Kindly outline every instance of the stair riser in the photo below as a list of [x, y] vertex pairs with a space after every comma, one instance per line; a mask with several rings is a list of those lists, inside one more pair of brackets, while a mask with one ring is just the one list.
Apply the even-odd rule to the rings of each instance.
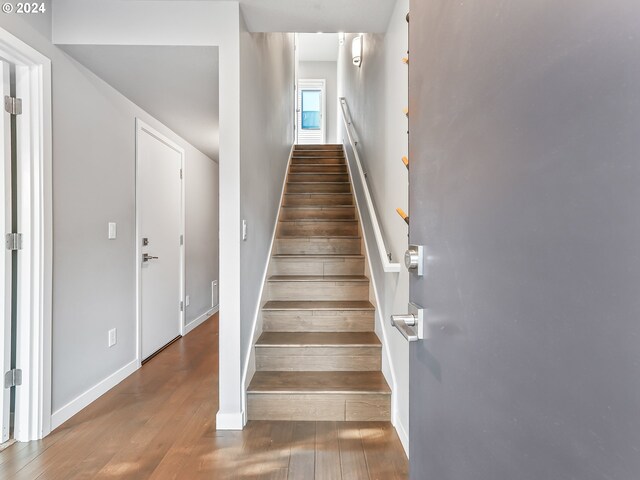
[[335, 238], [331, 239], [276, 239], [275, 254], [290, 254], [294, 255], [313, 254], [335, 254], [348, 255], [361, 253], [361, 241], [357, 238], [352, 239], [348, 238], [342, 239]]
[[350, 220], [355, 220], [355, 207], [343, 208], [317, 207], [319, 208], [302, 208], [298, 209], [292, 208], [286, 208], [282, 209], [280, 219], [288, 221], [293, 220], [332, 219], [341, 220], [345, 219]]
[[336, 173], [346, 174], [348, 173], [346, 165], [334, 165], [328, 164], [326, 165], [292, 165], [290, 168], [290, 173], [294, 174], [297, 173], [325, 173], [323, 174]]
[[298, 151], [294, 151], [293, 157], [298, 158], [305, 157], [344, 157], [343, 152], [338, 150], [302, 150]]
[[368, 283], [359, 282], [288, 282], [270, 282], [268, 288], [268, 300], [276, 300], [293, 301], [304, 300], [317, 301], [368, 300], [369, 296], [369, 288]]
[[323, 150], [332, 151], [342, 151], [342, 145], [338, 144], [331, 145], [330, 143], [325, 145], [296, 145], [293, 151], [325, 151]]
[[378, 371], [381, 367], [381, 347], [260, 347], [256, 346], [256, 370], [261, 371]]
[[298, 174], [292, 173], [288, 175], [288, 182], [292, 183], [309, 182], [348, 182], [349, 178], [347, 174], [343, 173], [310, 173]]
[[292, 166], [301, 165], [345, 165], [345, 159], [340, 157], [292, 157]]
[[248, 393], [248, 420], [300, 421], [390, 421], [390, 395], [383, 394], [278, 394]]
[[278, 237], [297, 236], [358, 236], [358, 226], [357, 222], [309, 222], [297, 221], [295, 222], [280, 222], [278, 228]]
[[374, 330], [374, 311], [305, 311], [301, 312], [291, 311], [264, 311], [262, 316], [263, 320], [263, 331], [268, 332], [370, 332]]
[[351, 193], [344, 194], [331, 194], [323, 195], [303, 194], [285, 195], [283, 206], [314, 206], [337, 205], [353, 205], [353, 197]]
[[286, 193], [351, 193], [350, 184], [346, 183], [288, 183], [286, 187]]
[[270, 275], [323, 275], [327, 276], [340, 275], [364, 275], [364, 258], [353, 258], [355, 259], [343, 258], [334, 259], [330, 258], [313, 258], [309, 259], [299, 258], [289, 259], [273, 258], [270, 269]]

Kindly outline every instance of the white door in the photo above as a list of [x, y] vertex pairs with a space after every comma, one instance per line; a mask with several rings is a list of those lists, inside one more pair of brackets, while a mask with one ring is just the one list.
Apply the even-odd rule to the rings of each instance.
[[183, 261], [181, 239], [183, 218], [181, 173], [184, 151], [172, 142], [142, 123], [138, 121], [137, 136], [137, 158], [138, 244], [140, 274], [141, 358], [144, 360], [161, 349], [180, 335], [182, 326], [181, 304], [183, 275]]
[[298, 128], [297, 132], [298, 136], [297, 141], [298, 144], [324, 144], [326, 136], [326, 117], [325, 119], [326, 101], [325, 95], [326, 81], [323, 79], [302, 79], [298, 81], [298, 88], [297, 111], [298, 115], [297, 122]]
[[[3, 322], [0, 331], [0, 387], [3, 391], [0, 395], [0, 443], [9, 440], [10, 422], [10, 388], [4, 388], [4, 376], [11, 368], [11, 337], [12, 311], [11, 307], [12, 291], [12, 253], [2, 246], [4, 251], [0, 255], [1, 272], [0, 277], [0, 302]], [[11, 116], [3, 107], [0, 116], [0, 153], [3, 164], [0, 168], [0, 213], [4, 227], [4, 234], [12, 232], [11, 211]], [[4, 102], [5, 96], [10, 96], [10, 65], [0, 60], [0, 99]]]

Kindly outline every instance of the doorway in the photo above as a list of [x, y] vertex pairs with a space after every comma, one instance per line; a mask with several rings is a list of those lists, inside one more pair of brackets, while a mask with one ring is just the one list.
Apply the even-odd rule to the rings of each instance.
[[298, 116], [297, 123], [299, 127], [297, 131], [298, 136], [296, 144], [324, 144], [326, 141], [326, 79], [300, 79], [298, 82], [297, 112]]
[[184, 334], [184, 288], [185, 270], [184, 247], [184, 191], [183, 186], [184, 150], [174, 142], [141, 121], [137, 119], [136, 138], [136, 153], [137, 239], [139, 342], [139, 357], [143, 363]]

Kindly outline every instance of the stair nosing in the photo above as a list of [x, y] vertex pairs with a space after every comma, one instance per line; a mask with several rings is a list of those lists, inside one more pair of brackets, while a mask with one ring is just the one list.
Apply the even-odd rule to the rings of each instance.
[[320, 282], [363, 283], [367, 283], [371, 280], [363, 275], [288, 275], [271, 275], [266, 281], [275, 283], [292, 282], [304, 283], [313, 282]]
[[[375, 311], [375, 306], [368, 301], [324, 301], [320, 300], [314, 301], [284, 300], [268, 300], [262, 307], [262, 311], [292, 311], [307, 310], [330, 311]], [[301, 306], [301, 305], [289, 307], [277, 306], [278, 303], [297, 304], [308, 302], [309, 303], [320, 304], [320, 306], [309, 307]], [[369, 305], [350, 306], [346, 305], [328, 305], [332, 303], [354, 303], [357, 302]], [[276, 303], [276, 307], [272, 306]]]

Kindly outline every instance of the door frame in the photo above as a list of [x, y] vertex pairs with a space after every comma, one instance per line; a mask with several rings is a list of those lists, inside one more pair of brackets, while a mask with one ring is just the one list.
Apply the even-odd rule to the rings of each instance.
[[135, 224], [135, 240], [136, 246], [135, 251], [136, 291], [135, 295], [136, 299], [136, 361], [138, 368], [142, 365], [142, 308], [141, 299], [142, 265], [141, 261], [142, 249], [139, 241], [140, 233], [140, 213], [139, 209], [140, 203], [140, 193], [138, 184], [139, 178], [139, 138], [142, 133], [148, 134], [165, 144], [179, 153], [181, 157], [181, 167], [182, 171], [181, 186], [180, 225], [183, 242], [180, 246], [180, 285], [179, 299], [184, 307], [180, 310], [179, 321], [179, 332], [182, 337], [185, 333], [186, 304], [185, 300], [186, 284], [186, 258], [185, 254], [186, 248], [185, 221], [185, 150], [181, 146], [146, 123], [136, 116], [135, 123]]
[[[313, 79], [306, 78], [302, 79], [298, 79], [298, 88], [296, 94], [296, 120], [299, 128], [296, 131], [296, 144], [299, 144], [299, 136], [302, 131], [302, 90], [320, 90], [322, 95], [321, 104], [321, 131], [322, 133], [321, 144], [325, 144], [327, 136], [326, 127], [326, 79]], [[303, 86], [306, 82], [309, 86], [307, 87]]]
[[51, 60], [5, 30], [0, 27], [0, 56], [16, 68], [16, 95], [23, 100], [23, 113], [16, 117], [18, 153], [17, 159], [18, 191], [18, 227], [23, 236], [23, 248], [19, 253], [17, 311], [17, 347], [16, 357], [17, 367], [23, 370], [22, 384], [16, 388], [16, 403], [14, 437], [17, 441], [28, 441], [42, 438], [51, 431], [51, 386], [52, 366], [51, 353], [52, 331], [52, 262], [53, 253], [52, 220], [52, 115]]

